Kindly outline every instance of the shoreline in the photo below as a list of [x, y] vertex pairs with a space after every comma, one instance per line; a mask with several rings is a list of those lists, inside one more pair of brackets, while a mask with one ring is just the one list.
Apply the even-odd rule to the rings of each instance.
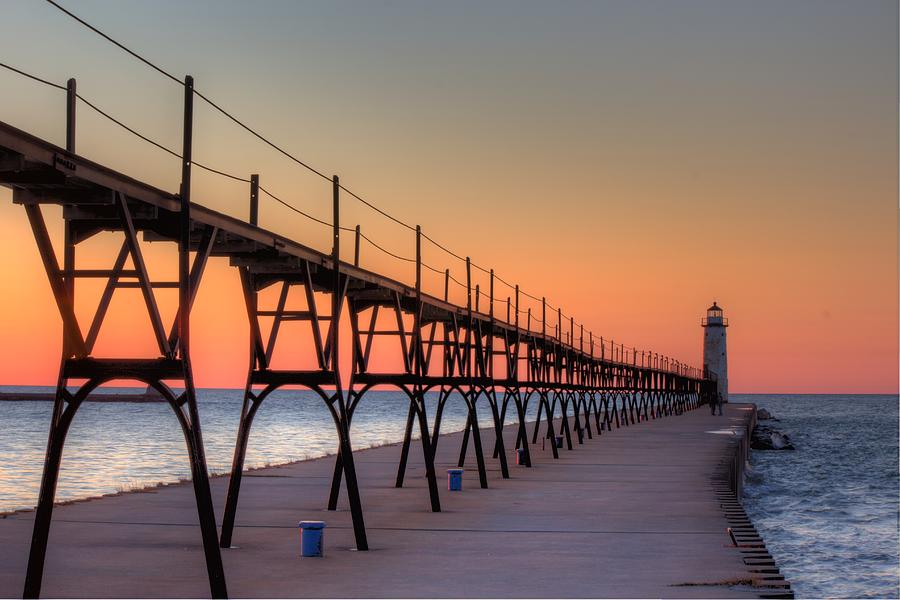
[[[120, 497], [127, 494], [154, 493], [158, 490], [170, 487], [183, 486], [191, 482], [191, 478], [182, 478], [172, 481], [160, 481], [132, 488], [96, 495], [54, 501], [54, 508], [110, 498]], [[334, 457], [336, 453], [330, 452], [321, 456], [279, 462], [244, 468], [242, 472], [244, 474], [271, 469], [287, 467]], [[354, 453], [394, 446], [402, 445], [402, 441], [388, 442], [353, 449]], [[0, 511], [0, 520], [18, 514], [33, 513], [36, 508], [32, 507], [4, 511]], [[230, 477], [230, 472], [210, 472], [208, 476], [210, 480]], [[459, 430], [446, 432], [441, 435], [452, 435], [460, 432]], [[413, 442], [417, 442], [420, 438], [414, 437]]]

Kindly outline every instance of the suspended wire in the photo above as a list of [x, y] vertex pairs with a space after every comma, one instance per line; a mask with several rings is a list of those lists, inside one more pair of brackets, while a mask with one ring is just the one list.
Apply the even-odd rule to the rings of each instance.
[[[272, 199], [289, 209], [315, 222], [328, 227], [333, 228], [333, 224], [313, 216], [299, 209], [272, 193], [262, 186], [259, 186], [259, 190], [261, 191]], [[343, 228], [344, 230], [355, 231], [347, 228]]]
[[250, 179], [231, 174], [226, 172], [209, 167], [195, 161], [191, 162], [195, 166], [212, 173], [237, 181], [245, 183], [250, 183]]
[[[195, 88], [194, 93], [215, 110], [262, 142], [292, 161], [325, 180], [332, 182], [332, 178], [322, 172], [270, 140], [238, 118], [209, 97]], [[184, 82], [177, 77], [73, 13], [62, 6], [54, 0], [45, 0], [51, 5], [138, 60], [174, 82], [183, 86]], [[339, 188], [377, 213], [408, 230], [415, 231], [415, 227], [390, 214], [340, 183]], [[459, 260], [466, 261], [462, 256], [452, 251], [429, 236], [422, 234], [427, 240], [445, 252]], [[473, 267], [488, 275], [491, 271], [475, 263], [471, 263]], [[218, 173], [240, 181], [247, 181], [242, 178], [235, 177], [225, 173]]]
[[513, 290], [517, 289], [515, 288], [517, 287], [509, 283], [495, 273], [494, 276], [497, 281], [511, 289]]
[[[333, 179], [270, 140], [225, 109], [216, 102], [195, 88], [194, 93], [211, 107], [262, 142], [292, 161], [325, 180], [331, 181]], [[183, 86], [184, 82], [172, 74], [65, 8], [54, 0], [45, 0], [51, 5], [133, 57], [177, 84]], [[340, 183], [339, 188], [377, 213], [408, 230], [415, 231], [415, 227], [390, 214]], [[428, 241], [458, 260], [466, 261], [461, 255], [452, 251], [429, 236], [422, 234]], [[248, 180], [206, 167], [197, 165], [207, 170], [240, 181], [247, 182]], [[130, 131], [136, 135], [170, 153], [178, 155], [132, 130]], [[490, 274], [490, 270], [470, 261], [471, 266], [486, 274]], [[303, 212], [278, 199], [278, 201], [299, 213], [308, 216]], [[65, 88], [52, 83], [37, 79], [55, 87]], [[525, 293], [528, 297], [540, 301], [537, 297]], [[323, 221], [309, 217], [318, 222], [324, 223]], [[505, 285], [513, 287], [503, 279]]]
[[[296, 163], [322, 178], [328, 181], [332, 181], [332, 178], [326, 175], [269, 140], [218, 105], [202, 93], [195, 90], [194, 93], [223, 115], [270, 147]], [[343, 189], [343, 186], [339, 186]]]
[[179, 84], [184, 84], [178, 78], [159, 67], [143, 57], [112, 38], [92, 25], [66, 9], [53, 0], [45, 0], [50, 4], [96, 33], [143, 63]]
[[[145, 136], [122, 122], [97, 106], [80, 94], [76, 93], [76, 97], [85, 104], [99, 114], [142, 140], [175, 157], [182, 160], [182, 155]], [[250, 179], [241, 177], [203, 164], [196, 161], [192, 161], [192, 165], [201, 169], [239, 182], [250, 183]]]
[[459, 260], [466, 263], [466, 258], [465, 258], [450, 250], [446, 247], [435, 240], [426, 234], [422, 233], [422, 237], [446, 253]]
[[179, 159], [182, 158], [181, 154], [145, 136], [103, 110], [85, 98], [80, 94], [76, 93], [76, 97], [93, 110], [120, 127], [137, 137], [161, 150]]
[[[231, 113], [209, 97], [195, 88], [193, 93], [215, 110], [265, 144], [292, 161], [325, 180], [332, 181], [330, 177], [272, 141]], [[184, 82], [175, 76], [113, 38], [52, 0], [45, 0], [50, 4], [135, 58], [176, 83], [183, 86]], [[414, 227], [400, 220], [374, 205], [343, 185], [339, 184], [339, 188], [378, 213], [400, 225], [414, 231]]]
[[431, 266], [424, 262], [421, 262], [421, 266], [422, 266], [431, 271], [437, 274], [443, 275], [445, 272], [436, 268]]
[[[177, 158], [181, 159], [183, 157], [179, 153], [146, 136], [114, 117], [77, 92], [75, 95], [77, 99], [102, 116], [140, 139]], [[32, 80], [63, 91], [67, 91], [67, 87], [44, 79], [7, 64], [0, 62], [1, 67]], [[201, 169], [235, 180], [249, 183], [249, 179], [240, 177], [205, 165], [194, 161], [193, 165]]]
[[[144, 135], [104, 110], [77, 92], [75, 97], [100, 115], [143, 141], [176, 158], [182, 159], [182, 155], [160, 143]], [[333, 224], [313, 216], [299, 209], [268, 190], [263, 186], [259, 186], [259, 190], [272, 199], [289, 209], [321, 225], [333, 228]], [[0, 62], [0, 66], [18, 74], [40, 83], [60, 90], [67, 91], [67, 87], [41, 78], [7, 64]], [[247, 178], [242, 177], [193, 161], [194, 166], [212, 173], [234, 180], [246, 183], [251, 181]], [[51, 0], [46, 0], [111, 41], [164, 74], [168, 76], [169, 74], [129, 50], [120, 44], [76, 17]], [[360, 236], [381, 251], [397, 259], [408, 262], [416, 262], [415, 259], [404, 257], [389, 251], [361, 232]], [[338, 229], [355, 234], [355, 229], [342, 226]], [[421, 263], [427, 268], [439, 274], [443, 272], [429, 265]], [[358, 198], [354, 193], [344, 190]]]
[[[59, 4], [54, 0], [45, 0], [50, 4], [70, 17], [149, 67], [181, 86], [185, 83], [176, 76], [160, 67], [137, 52], [131, 49], [76, 15]], [[194, 89], [195, 94], [213, 108], [242, 128], [288, 158], [324, 179], [331, 181], [331, 178], [298, 158], [289, 152], [272, 142], [227, 111], [200, 91]]]
[[360, 233], [360, 237], [384, 253], [392, 257], [405, 262], [415, 263], [417, 261], [413, 258], [405, 257], [394, 253], [386, 249], [378, 244], [370, 238], [364, 234]]
[[[194, 93], [211, 107], [262, 142], [292, 161], [325, 180], [332, 182], [331, 178], [273, 142], [236, 117], [200, 91], [193, 89]], [[65, 8], [54, 0], [46, 0], [46, 2], [152, 69], [181, 86], [185, 83], [177, 77], [131, 49]], [[181, 159], [180, 154], [145, 136], [110, 115], [77, 93], [76, 97], [98, 113], [144, 141], [171, 155]], [[342, 184], [338, 184], [339, 188], [371, 209], [397, 224], [412, 231], [416, 228], [392, 215], [368, 201]], [[38, 77], [1, 62], [0, 66], [30, 79], [57, 89], [66, 90], [66, 87]], [[265, 194], [291, 210], [321, 224], [332, 227], [333, 225], [314, 217], [295, 207], [260, 186]], [[238, 176], [195, 162], [197, 167], [212, 173], [237, 181], [248, 183], [249, 179]], [[395, 258], [408, 262], [415, 262], [414, 259], [398, 255], [383, 248], [367, 236], [360, 234], [364, 239], [383, 252]], [[423, 234], [426, 240], [453, 257], [462, 261], [467, 260], [427, 235]], [[490, 270], [470, 261], [472, 267], [486, 274], [491, 274]], [[520, 289], [520, 293], [533, 300], [541, 302], [546, 301]], [[514, 289], [513, 285], [494, 274], [495, 278], [505, 285]], [[436, 268], [426, 265], [432, 272], [441, 273]], [[345, 231], [355, 231], [345, 227], [340, 227]], [[458, 281], [452, 278], [456, 283], [463, 285]]]
[[[147, 143], [178, 159], [183, 159], [181, 154], [146, 136], [110, 114], [79, 93], [75, 93], [76, 98], [97, 113], [123, 129]], [[274, 200], [295, 212], [313, 221], [332, 228], [332, 224], [317, 218], [299, 209], [270, 192], [261, 185], [260, 190]], [[33, 80], [52, 87], [66, 91], [68, 87], [51, 82], [1, 62], [2, 67]], [[193, 165], [206, 171], [240, 182], [249, 183], [250, 179], [242, 177], [193, 161]], [[345, 231], [354, 232], [355, 230], [345, 227], [340, 227]], [[52, 0], [46, 0], [52, 4], [59, 6]]]
[[528, 298], [529, 298], [537, 302], [541, 302], [545, 299], [537, 297], [531, 294], [524, 290], [520, 290], [520, 293]]
[[467, 285], [457, 279], [452, 275], [449, 275], [449, 279], [456, 284], [464, 289], [467, 288]]
[[0, 62], [0, 66], [13, 72], [35, 81], [60, 90], [66, 91], [67, 87], [41, 78], [4, 63]]
[[351, 190], [339, 183], [339, 188], [347, 193], [365, 205], [392, 221], [412, 231], [416, 231], [415, 227], [402, 221], [386, 212], [363, 198]]

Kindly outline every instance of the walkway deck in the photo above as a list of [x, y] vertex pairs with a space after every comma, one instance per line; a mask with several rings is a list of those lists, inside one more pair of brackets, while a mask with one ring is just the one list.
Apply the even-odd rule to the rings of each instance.
[[[353, 533], [344, 495], [338, 512], [325, 511], [332, 468], [331, 457], [248, 473], [239, 507], [233, 549], [223, 552], [228, 586], [231, 597], [607, 597], [757, 597], [759, 591], [747, 585], [682, 586], [751, 579], [740, 551], [730, 546], [726, 518], [710, 480], [730, 437], [725, 430], [749, 418], [749, 405], [730, 404], [724, 417], [711, 417], [706, 408], [603, 433], [554, 461], [549, 450], [533, 447], [533, 469], [512, 466], [511, 479], [502, 481], [496, 461], [490, 460], [490, 489], [478, 489], [473, 457], [461, 493], [441, 492], [443, 513], [430, 513], [422, 461], [413, 447], [405, 489], [392, 487], [400, 446], [395, 445], [359, 452], [357, 463], [370, 536], [371, 552], [351, 552]], [[188, 485], [180, 485], [62, 506], [55, 510], [42, 592], [43, 597], [209, 597], [193, 492]], [[0, 597], [21, 596], [34, 513], [19, 513], [0, 520]], [[326, 558], [299, 560], [297, 521], [326, 520]], [[437, 461], [439, 475], [455, 462], [460, 433], [441, 437]], [[212, 480], [217, 515], [221, 516], [228, 478]], [[510, 449], [515, 430], [507, 428]]]

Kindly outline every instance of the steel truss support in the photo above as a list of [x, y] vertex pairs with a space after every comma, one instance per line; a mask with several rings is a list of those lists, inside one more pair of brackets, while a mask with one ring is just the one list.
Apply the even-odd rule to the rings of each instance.
[[[358, 550], [367, 550], [368, 546], [357, 479], [353, 460], [349, 429], [352, 413], [348, 406], [352, 399], [352, 394], [346, 397], [336, 364], [333, 342], [333, 332], [342, 306], [347, 280], [343, 277], [338, 289], [340, 298], [332, 304], [332, 313], [324, 316], [318, 312], [315, 291], [331, 291], [314, 282], [314, 275], [319, 275], [309, 262], [303, 261], [294, 272], [276, 274], [263, 271], [256, 274], [250, 266], [238, 266], [250, 327], [250, 365], [239, 424], [222, 526], [220, 545], [224, 548], [231, 547], [243, 469], [252, 423], [261, 403], [274, 391], [285, 386], [301, 386], [310, 390], [322, 399], [334, 422], [338, 439], [338, 453], [341, 458], [342, 471], [347, 473], [346, 485]], [[270, 367], [281, 331], [281, 324], [286, 321], [304, 321], [310, 323], [313, 352], [317, 366], [315, 370], [275, 370]], [[281, 284], [277, 305], [274, 310], [259, 310], [258, 291], [272, 284]], [[305, 303], [302, 311], [287, 305], [290, 289], [295, 286], [303, 288]], [[273, 320], [267, 340], [263, 339], [260, 319], [269, 317]], [[321, 325], [328, 321], [328, 334], [323, 336]], [[254, 387], [262, 387], [262, 391], [254, 392]]]
[[[39, 202], [27, 193], [17, 189], [14, 200], [24, 205], [63, 324], [64, 337], [62, 354], [23, 594], [27, 598], [37, 598], [40, 593], [55, 496], [64, 446], [70, 426], [80, 406], [97, 387], [114, 380], [138, 380], [157, 391], [173, 410], [183, 433], [189, 458], [211, 593], [215, 597], [227, 597], [224, 572], [217, 542], [216, 526], [190, 358], [186, 343], [187, 329], [180, 325], [196, 295], [205, 266], [218, 233], [214, 227], [203, 230], [191, 270], [187, 270], [190, 241], [180, 240], [180, 275], [186, 294], [181, 300], [185, 305], [167, 333], [160, 316], [154, 289], [179, 287], [178, 283], [152, 281], [144, 263], [133, 206], [125, 194], [115, 193], [107, 206], [112, 207], [101, 227], [124, 232], [124, 241], [112, 268], [104, 271], [77, 271], [75, 261], [75, 246], [98, 230], [96, 221], [78, 221], [65, 209], [64, 267], [60, 270]], [[160, 357], [155, 359], [97, 358], [91, 356], [114, 292], [122, 288], [140, 288]], [[75, 312], [75, 281], [79, 276], [102, 277], [107, 280], [87, 335], [83, 334]], [[183, 391], [178, 395], [170, 386], [170, 382], [180, 382]], [[129, 258], [134, 268], [124, 269]]]
[[[524, 462], [531, 466], [530, 446], [536, 444], [543, 418], [553, 457], [558, 459], [557, 427], [571, 450], [573, 427], [579, 444], [593, 437], [591, 419], [597, 435], [652, 419], [675, 415], [709, 403], [717, 391], [714, 374], [685, 368], [658, 355], [630, 350], [601, 338], [598, 358], [592, 334], [587, 354], [583, 327], [576, 346], [574, 320], [564, 334], [562, 311], [558, 308], [555, 332], [549, 336], [546, 299], [541, 300], [540, 332], [533, 330], [531, 308], [526, 328], [519, 328], [519, 290], [516, 286], [515, 317], [511, 322], [512, 299], [508, 297], [506, 322], [494, 318], [494, 272], [487, 295], [472, 287], [471, 262], [466, 259], [466, 306], [448, 301], [449, 271], [445, 272], [444, 300], [422, 293], [421, 230], [416, 229], [416, 289], [359, 267], [359, 227], [352, 267], [340, 261], [339, 179], [333, 177], [333, 247], [328, 255], [258, 227], [259, 176], [250, 175], [250, 224], [191, 202], [193, 79], [185, 78], [181, 189], [175, 196], [75, 155], [75, 83], [70, 80], [67, 91], [67, 144], [65, 150], [0, 122], [0, 183], [14, 189], [14, 202], [24, 205], [63, 325], [62, 353], [24, 591], [26, 598], [39, 595], [65, 436], [80, 406], [95, 388], [115, 379], [139, 380], [157, 391], [172, 407], [184, 435], [191, 468], [211, 594], [220, 598], [227, 594], [219, 546], [231, 547], [244, 462], [252, 424], [265, 398], [283, 385], [305, 386], [322, 399], [334, 422], [339, 441], [328, 508], [336, 509], [341, 481], [345, 481], [358, 550], [368, 548], [350, 435], [353, 414], [368, 390], [384, 384], [402, 390], [408, 398], [407, 421], [395, 485], [403, 485], [413, 430], [418, 421], [432, 511], [441, 510], [434, 464], [444, 409], [452, 394], [460, 394], [468, 412], [458, 463], [464, 465], [471, 436], [482, 488], [488, 484], [476, 405], [483, 394], [490, 407], [495, 435], [492, 455], [499, 459], [503, 478], [509, 476], [502, 432], [510, 402], [514, 402], [518, 421], [515, 447], [524, 449]], [[239, 272], [250, 325], [250, 359], [221, 534], [217, 537], [191, 364], [190, 343], [190, 310], [210, 255], [229, 257]], [[138, 289], [154, 341], [156, 359], [98, 358], [93, 352], [115, 291], [122, 288]], [[307, 370], [274, 370], [271, 366], [283, 322], [307, 321], [313, 338], [307, 349], [316, 366]], [[124, 238], [109, 269], [76, 269], [76, 245], [102, 231], [122, 232]], [[152, 281], [142, 254], [142, 242], [161, 241], [178, 243], [178, 281]], [[105, 278], [105, 286], [90, 324], [82, 328], [75, 309], [76, 281], [80, 277]], [[399, 372], [375, 373], [369, 367], [375, 337], [394, 339], [402, 368]], [[61, 268], [40, 208], [44, 204], [62, 204], [65, 223]], [[346, 380], [341, 377], [339, 324], [345, 307], [352, 333], [352, 368]], [[178, 312], [168, 328], [163, 322], [155, 291], [166, 288], [178, 290]], [[259, 310], [259, 291], [274, 285], [282, 286], [275, 310]], [[307, 305], [302, 311], [288, 307], [289, 290], [296, 285], [303, 289]], [[533, 396], [538, 408], [530, 445], [525, 419]], [[438, 392], [438, 406], [430, 429], [426, 412], [426, 395]], [[315, 295], [328, 297], [332, 309], [320, 315]], [[386, 330], [378, 324], [379, 309], [396, 323]], [[495, 358], [505, 358], [506, 373], [495, 373]], [[264, 340], [260, 318], [273, 319]], [[488, 298], [486, 310], [478, 308], [481, 295]], [[431, 368], [433, 356], [439, 356], [440, 368]]]

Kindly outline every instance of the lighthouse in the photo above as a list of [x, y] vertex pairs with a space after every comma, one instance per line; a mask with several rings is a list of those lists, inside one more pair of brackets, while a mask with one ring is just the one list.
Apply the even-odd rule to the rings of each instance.
[[727, 362], [726, 331], [728, 320], [724, 318], [722, 309], [715, 302], [707, 310], [707, 316], [700, 321], [704, 329], [704, 347], [703, 360], [704, 368], [715, 375], [717, 379], [717, 390], [724, 402], [728, 402], [728, 385]]

